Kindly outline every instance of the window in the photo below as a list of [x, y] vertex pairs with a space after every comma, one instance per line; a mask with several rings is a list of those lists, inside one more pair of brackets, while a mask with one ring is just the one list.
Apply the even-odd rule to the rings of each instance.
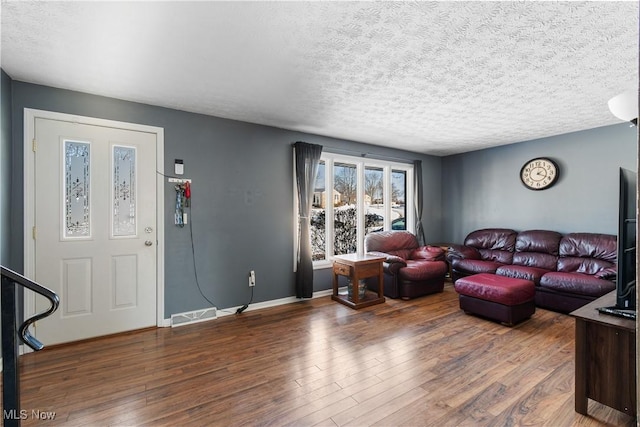
[[364, 250], [364, 238], [367, 234], [383, 230], [410, 230], [414, 228], [413, 208], [407, 208], [406, 201], [412, 199], [413, 165], [407, 164], [367, 159], [323, 152], [320, 163], [314, 189], [311, 223], [312, 257], [315, 266], [327, 265], [332, 255], [360, 252]]

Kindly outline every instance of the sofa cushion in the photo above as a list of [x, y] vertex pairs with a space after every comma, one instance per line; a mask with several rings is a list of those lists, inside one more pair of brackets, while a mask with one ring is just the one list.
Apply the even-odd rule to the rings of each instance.
[[561, 272], [576, 273], [580, 273], [590, 275], [595, 275], [604, 271], [608, 271], [616, 265], [608, 261], [592, 258], [568, 257], [559, 257], [557, 271]]
[[596, 276], [595, 279], [602, 277], [610, 278], [616, 267], [617, 250], [616, 237], [614, 235], [591, 233], [572, 233], [566, 235], [561, 239], [559, 251], [560, 256], [558, 262], [557, 271], [565, 273], [579, 273]]
[[495, 273], [498, 268], [504, 265], [504, 264], [492, 261], [483, 260], [467, 259], [453, 259], [451, 264], [453, 269], [471, 274], [484, 273]]
[[516, 252], [513, 256], [512, 264], [529, 267], [534, 267], [549, 271], [553, 271], [557, 269], [558, 257], [550, 254], [530, 252]]
[[503, 264], [509, 264], [512, 262], [513, 254], [512, 252], [501, 250], [479, 249], [478, 250], [480, 253], [483, 260], [492, 261], [497, 262]]
[[447, 271], [447, 264], [443, 261], [412, 260], [407, 260], [407, 266], [399, 269], [399, 277], [403, 280], [414, 281], [412, 282], [427, 280], [439, 276], [444, 276]]
[[515, 249], [512, 263], [516, 265], [535, 267], [551, 271], [556, 270], [559, 251], [559, 244], [562, 236], [559, 232], [544, 230], [530, 230], [518, 233], [516, 240]]
[[551, 289], [555, 291], [599, 297], [611, 291], [615, 290], [616, 286], [614, 282], [608, 280], [600, 279], [592, 275], [579, 273], [559, 272], [548, 272], [540, 279], [540, 286], [544, 288]]
[[508, 229], [492, 228], [494, 229], [484, 229], [475, 231], [471, 233], [465, 238], [464, 245], [476, 248], [480, 254], [483, 260], [493, 261], [504, 264], [510, 264], [512, 261], [513, 253], [515, 249], [515, 242], [517, 234], [514, 230]]
[[533, 282], [538, 286], [543, 275], [552, 271], [543, 268], [533, 267], [522, 265], [505, 265], [500, 267], [496, 270], [496, 274], [502, 276], [521, 279], [525, 279]]
[[561, 239], [559, 249], [559, 255], [562, 257], [573, 257], [594, 258], [615, 263], [617, 256], [617, 245], [616, 236], [607, 234], [587, 233], [572, 233], [566, 235]]
[[531, 252], [548, 254], [557, 256], [559, 253], [559, 246], [562, 236], [559, 232], [544, 230], [530, 230], [519, 232], [516, 239], [515, 248], [515, 252]]

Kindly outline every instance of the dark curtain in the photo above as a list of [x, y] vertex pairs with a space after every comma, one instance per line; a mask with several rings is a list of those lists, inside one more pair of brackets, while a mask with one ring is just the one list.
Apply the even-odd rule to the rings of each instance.
[[310, 225], [310, 216], [313, 198], [313, 194], [319, 162], [323, 146], [301, 142], [296, 142], [294, 146], [296, 183], [298, 196], [298, 252], [296, 258], [296, 298], [311, 298], [313, 294], [313, 270]]
[[416, 236], [421, 246], [426, 244], [425, 236], [422, 222], [423, 208], [423, 196], [422, 173], [422, 164], [421, 160], [414, 160], [414, 198], [416, 221]]

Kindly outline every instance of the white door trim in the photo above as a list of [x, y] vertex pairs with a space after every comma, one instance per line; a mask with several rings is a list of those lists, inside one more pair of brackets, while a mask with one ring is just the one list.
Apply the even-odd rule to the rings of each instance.
[[[157, 253], [156, 272], [157, 294], [156, 323], [158, 327], [166, 326], [164, 318], [164, 195], [163, 187], [164, 183], [163, 177], [164, 171], [164, 128], [110, 120], [25, 108], [24, 113], [24, 168], [23, 172], [24, 182], [23, 190], [24, 200], [24, 275], [33, 280], [35, 276], [35, 242], [32, 235], [35, 222], [35, 154], [33, 150], [33, 142], [35, 138], [35, 123], [37, 118], [48, 119], [83, 124], [115, 128], [156, 134], [156, 172], [156, 177], [157, 217], [156, 232], [157, 242], [156, 249]], [[35, 312], [35, 295], [31, 292], [26, 292], [24, 298], [24, 314], [25, 318], [31, 317]]]

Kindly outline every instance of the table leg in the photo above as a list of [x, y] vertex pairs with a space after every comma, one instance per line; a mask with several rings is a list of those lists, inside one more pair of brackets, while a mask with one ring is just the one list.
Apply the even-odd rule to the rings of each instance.
[[588, 377], [587, 368], [588, 364], [587, 345], [587, 322], [576, 318], [575, 343], [575, 411], [583, 415], [587, 415], [588, 400], [587, 393], [587, 385]]
[[352, 286], [352, 300], [354, 304], [358, 304], [359, 302], [359, 285], [360, 287], [359, 278], [358, 268], [357, 266], [352, 269], [354, 270], [352, 275], [350, 278]]
[[381, 262], [379, 266], [378, 283], [378, 295], [381, 299], [384, 295], [384, 286], [383, 267]]

